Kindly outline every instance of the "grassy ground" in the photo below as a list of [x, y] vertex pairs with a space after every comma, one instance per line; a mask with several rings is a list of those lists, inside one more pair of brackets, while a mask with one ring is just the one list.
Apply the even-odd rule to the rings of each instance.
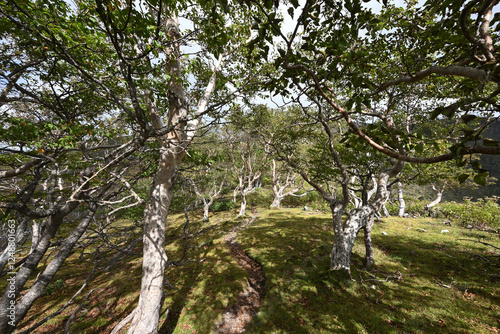
[[[363, 249], [361, 232], [352, 257], [352, 280], [347, 282], [328, 270], [329, 256], [332, 239], [331, 219], [328, 214], [302, 211], [298, 209], [268, 210], [260, 209], [257, 221], [239, 234], [238, 241], [249, 254], [263, 265], [266, 276], [266, 295], [258, 314], [251, 324], [248, 333], [500, 333], [500, 294], [498, 269], [481, 259], [491, 255], [491, 248], [476, 242], [459, 239], [481, 240], [500, 247], [499, 237], [495, 234], [442, 225], [442, 221], [429, 219], [389, 218], [375, 225], [373, 236], [377, 266], [372, 272], [363, 270]], [[176, 289], [166, 288], [166, 299], [161, 320], [161, 333], [209, 333], [227, 305], [232, 304], [246, 285], [246, 272], [238, 266], [222, 240], [223, 234], [239, 223], [234, 212], [216, 213], [209, 224], [202, 224], [199, 216], [191, 216], [191, 233], [204, 229], [202, 233], [190, 237], [191, 259], [204, 262], [193, 262], [181, 267], [168, 268], [166, 274], [168, 281]], [[132, 310], [137, 300], [140, 283], [141, 259], [138, 255], [126, 258], [106, 273], [100, 270], [71, 307], [38, 329], [34, 333], [60, 333], [78, 304], [83, 305], [72, 320], [71, 333], [109, 333], [115, 324]], [[52, 287], [52, 293], [38, 300], [22, 325], [23, 329], [56, 310], [78, 289], [92, 267], [92, 259], [83, 257], [83, 262], [76, 253], [56, 277]], [[183, 215], [170, 215], [167, 238], [169, 259], [173, 260], [181, 257]], [[82, 300], [92, 289], [96, 289], [87, 300]], [[138, 245], [135, 251], [140, 252], [142, 246]], [[447, 228], [450, 233], [439, 233]]]

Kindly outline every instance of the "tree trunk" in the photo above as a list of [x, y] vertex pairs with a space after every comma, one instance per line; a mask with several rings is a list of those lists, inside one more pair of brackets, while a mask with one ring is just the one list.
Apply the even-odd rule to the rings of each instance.
[[[168, 93], [168, 122], [167, 127], [174, 126], [174, 130], [168, 133], [165, 138], [159, 138], [161, 153], [158, 170], [151, 188], [144, 215], [143, 260], [141, 287], [138, 305], [133, 312], [132, 322], [128, 330], [128, 334], [145, 334], [158, 333], [159, 317], [164, 298], [164, 273], [167, 260], [165, 245], [166, 219], [173, 195], [172, 190], [180, 165], [187, 149], [195, 134], [212, 93], [215, 88], [216, 75], [223, 57], [222, 53], [213, 68], [213, 72], [204, 94], [199, 101], [196, 113], [192, 119], [186, 122], [189, 114], [189, 106], [183, 83], [175, 79], [183, 77], [180, 59], [179, 44], [174, 42], [167, 51], [171, 58], [166, 70], [174, 78], [169, 82]], [[145, 98], [153, 125], [158, 130], [163, 129], [162, 117], [146, 91]], [[176, 39], [180, 38], [178, 20], [175, 15], [167, 19], [166, 25], [169, 30], [169, 34]], [[121, 321], [116, 328], [123, 325], [127, 322]], [[129, 320], [130, 315], [125, 319]]]
[[33, 252], [33, 251], [37, 244], [40, 239], [41, 234], [42, 230], [42, 224], [39, 223], [34, 220], [32, 222], [32, 244], [31, 246], [30, 253]]
[[[97, 206], [94, 204], [90, 209], [87, 215], [72, 232], [63, 243], [59, 251], [39, 276], [33, 285], [29, 290], [16, 305], [16, 314], [15, 318], [17, 323], [23, 319], [31, 307], [35, 300], [39, 298], [44, 293], [47, 286], [61, 267], [64, 262], [72, 252], [75, 245], [87, 229], [92, 221]], [[8, 328], [13, 330], [15, 327], [9, 326]], [[9, 331], [1, 333], [10, 333]]]
[[240, 189], [240, 186], [238, 186], [234, 189], [233, 194], [233, 203], [236, 204], [237, 202], [237, 196]]
[[[15, 238], [15, 243], [16, 247], [22, 246], [26, 240], [26, 236], [25, 236], [24, 232], [27, 226], [28, 218], [22, 218], [19, 224], [16, 229]], [[9, 261], [9, 258], [12, 252], [16, 252], [15, 251], [9, 247], [8, 241], [5, 249], [0, 256], [0, 272], [2, 272]]]
[[[40, 239], [35, 248], [28, 256], [24, 264], [19, 269], [13, 279], [14, 292], [9, 289], [9, 283], [0, 301], [0, 333], [9, 333], [15, 329], [8, 324], [11, 320], [8, 316], [8, 307], [13, 299], [15, 300], [33, 272], [37, 269], [38, 264], [45, 254], [50, 245], [50, 241], [55, 235], [59, 227], [62, 223], [65, 215], [59, 212], [51, 216], [50, 216], [43, 234]], [[22, 319], [15, 319], [16, 321], [20, 321]]]
[[387, 208], [386, 207], [385, 203], [383, 206], [382, 204], [382, 210], [385, 218], [386, 217], [390, 217], [390, 214]]
[[357, 234], [361, 228], [365, 227], [370, 219], [371, 217], [373, 220], [373, 207], [366, 205], [358, 209], [351, 210], [350, 214], [346, 221], [342, 224], [342, 215], [338, 213], [333, 213], [334, 227], [335, 234], [334, 239], [334, 243], [331, 255], [330, 269], [335, 270], [341, 270], [350, 273], [350, 262], [352, 249], [354, 245]]
[[211, 200], [207, 200], [203, 199], [203, 204], [204, 204], [203, 208], [203, 212], [204, 212], [202, 221], [204, 222], [208, 222], [209, 220], [209, 209], [212, 204], [213, 204], [214, 200], [214, 198], [209, 199]]
[[246, 204], [247, 204], [245, 191], [242, 191], [241, 194], [241, 199], [240, 210], [238, 216], [239, 217], [243, 217], [245, 215], [246, 209]]
[[374, 225], [374, 219], [373, 214], [369, 219], [366, 226], [364, 228], [365, 232], [364, 230], [365, 254], [365, 264], [366, 268], [370, 268], [370, 267], [374, 266], [375, 263], [373, 253], [373, 246], [371, 236], [372, 229]]
[[434, 186], [432, 187], [436, 194], [436, 199], [430, 203], [426, 206], [427, 210], [428, 210], [441, 202], [444, 191], [445, 190], [444, 187], [438, 189]]
[[134, 316], [128, 331], [129, 334], [157, 333], [161, 308], [164, 300], [164, 282], [165, 284], [164, 272], [166, 268], [167, 258], [165, 250], [165, 241], [166, 221], [168, 210], [173, 197], [172, 188], [174, 184], [178, 168], [178, 164], [183, 158], [184, 153], [177, 154], [171, 150], [167, 150], [162, 155], [157, 174], [153, 182], [145, 210], [144, 225], [143, 250], [142, 277], [140, 294], [138, 304], [134, 312]]
[[399, 203], [398, 216], [400, 217], [404, 217], [405, 213], [406, 205], [403, 194], [403, 187], [401, 183], [399, 181], [398, 183], [398, 199]]
[[[373, 250], [371, 238], [371, 232], [373, 225], [373, 220], [375, 213], [379, 211], [385, 204], [389, 198], [389, 192], [387, 188], [387, 184], [389, 179], [396, 176], [404, 167], [404, 163], [399, 162], [391, 169], [381, 171], [378, 179], [376, 195], [372, 203], [363, 205], [360, 208], [351, 210], [345, 222], [342, 224], [342, 210], [335, 206], [335, 202], [331, 203], [332, 214], [334, 223], [334, 244], [331, 255], [330, 269], [337, 270], [341, 270], [350, 273], [350, 264], [351, 252], [354, 245], [357, 233], [361, 228], [365, 228], [366, 265], [369, 267], [374, 265]], [[348, 193], [347, 189], [344, 193]]]
[[283, 198], [278, 195], [275, 192], [274, 197], [272, 204], [271, 203], [270, 208], [275, 208], [279, 209], [281, 206], [281, 202]]

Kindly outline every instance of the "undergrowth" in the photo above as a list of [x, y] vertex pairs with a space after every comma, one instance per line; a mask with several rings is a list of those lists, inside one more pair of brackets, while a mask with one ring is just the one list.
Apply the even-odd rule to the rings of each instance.
[[[498, 234], [461, 228], [456, 224], [444, 226], [441, 219], [423, 218], [388, 218], [376, 224], [373, 232], [376, 266], [372, 271], [365, 270], [363, 262], [364, 252], [362, 231], [358, 238], [352, 258], [352, 280], [347, 280], [329, 270], [329, 256], [333, 237], [330, 214], [298, 209], [269, 210], [259, 207], [259, 217], [253, 224], [239, 232], [238, 240], [245, 251], [263, 265], [266, 278], [266, 293], [260, 309], [248, 328], [248, 333], [493, 333], [499, 331], [500, 303], [498, 260], [493, 248], [478, 241], [500, 247]], [[201, 212], [190, 213], [190, 225], [187, 236], [183, 238], [182, 230], [185, 219], [182, 214], [170, 215], [166, 237], [169, 260], [181, 259], [184, 245], [190, 248], [190, 262], [182, 266], [170, 266], [165, 273], [169, 285], [165, 287], [166, 299], [161, 313], [160, 333], [210, 333], [228, 305], [232, 305], [247, 285], [246, 271], [240, 268], [223, 241], [224, 234], [242, 221], [237, 219], [235, 209], [212, 214], [210, 223], [201, 223]], [[37, 329], [34, 333], [61, 333], [74, 311], [70, 333], [109, 333], [117, 323], [132, 311], [138, 300], [141, 271], [141, 245], [137, 244], [134, 253], [107, 271], [100, 269], [70, 307]], [[58, 309], [78, 290], [91, 269], [95, 259], [75, 253], [59, 272], [50, 286], [52, 291], [36, 301], [20, 328], [24, 329]]]

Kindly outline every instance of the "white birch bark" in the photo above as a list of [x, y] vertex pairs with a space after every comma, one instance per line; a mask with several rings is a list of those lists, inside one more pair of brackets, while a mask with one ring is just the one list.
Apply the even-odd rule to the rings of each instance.
[[[299, 191], [303, 188], [303, 181], [298, 187], [294, 187], [295, 181], [298, 175], [297, 173], [292, 173], [291, 171], [287, 171], [284, 183], [281, 183], [281, 179], [282, 175], [278, 170], [276, 164], [276, 160], [272, 159], [271, 167], [273, 187], [272, 186], [273, 194], [273, 201], [269, 208], [280, 208], [283, 199], [288, 196], [293, 196]], [[307, 193], [303, 194], [306, 195]]]
[[433, 207], [440, 203], [442, 199], [443, 194], [445, 190], [445, 186], [440, 187], [442, 188], [436, 188], [433, 184], [432, 188], [436, 193], [436, 197], [433, 201], [426, 205], [426, 209], [428, 210]]
[[[195, 117], [187, 122], [189, 108], [184, 87], [178, 80], [182, 76], [180, 59], [179, 46], [175, 41], [169, 53], [172, 58], [167, 70], [173, 78], [170, 83], [168, 89], [169, 96], [168, 127], [175, 126], [174, 130], [158, 140], [161, 148], [158, 170], [151, 187], [144, 215], [143, 259], [142, 270], [141, 288], [138, 304], [132, 313], [132, 321], [127, 333], [131, 334], [158, 333], [159, 317], [164, 298], [164, 286], [165, 282], [164, 273], [167, 261], [165, 246], [166, 219], [173, 196], [172, 189], [181, 163], [186, 151], [194, 136], [215, 86], [216, 74], [220, 66], [223, 56], [222, 54], [213, 69], [213, 73], [207, 86], [204, 95], [199, 101]], [[162, 128], [163, 124], [156, 106], [149, 97], [149, 91], [145, 95], [148, 108], [153, 125], [158, 130]], [[172, 16], [166, 22], [170, 35], [174, 38], [179, 38], [179, 23], [176, 16]], [[120, 326], [125, 324], [121, 321]]]
[[401, 182], [399, 182], [397, 183], [398, 187], [398, 203], [399, 201], [398, 216], [400, 217], [404, 217], [405, 215], [406, 204], [404, 199], [403, 192], [403, 186]]

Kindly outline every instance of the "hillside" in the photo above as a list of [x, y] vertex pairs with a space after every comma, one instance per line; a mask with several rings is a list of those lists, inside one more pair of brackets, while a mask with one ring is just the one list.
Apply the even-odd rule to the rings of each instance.
[[[184, 245], [189, 248], [189, 262], [182, 266], [170, 266], [165, 273], [168, 283], [160, 325], [162, 333], [211, 333], [232, 311], [238, 318], [241, 313], [237, 311], [238, 299], [248, 288], [249, 273], [238, 261], [226, 238], [231, 231], [237, 245], [261, 266], [265, 277], [265, 287], [256, 314], [251, 312], [246, 333], [492, 333], [500, 331], [499, 271], [495, 264], [491, 247], [477, 242], [477, 240], [500, 247], [499, 235], [452, 226], [443, 226], [442, 221], [425, 218], [388, 218], [376, 224], [373, 233], [377, 266], [372, 271], [363, 270], [362, 232], [353, 253], [352, 280], [347, 281], [328, 270], [330, 249], [333, 238], [329, 213], [296, 209], [269, 210], [258, 207], [254, 218], [234, 219], [236, 212], [230, 211], [213, 214], [209, 224], [201, 224], [201, 213], [190, 214], [190, 224], [183, 238], [184, 214], [171, 215], [169, 221], [167, 253], [170, 261], [181, 259]], [[108, 333], [133, 307], [137, 301], [141, 269], [140, 244], [133, 252], [107, 271], [101, 266], [75, 300], [61, 313], [30, 333], [60, 333], [66, 325], [74, 333]], [[78, 290], [93, 267], [92, 248], [75, 253], [49, 287], [48, 293], [37, 301], [22, 324], [24, 330], [57, 310]], [[445, 228], [449, 233], [440, 233]]]

